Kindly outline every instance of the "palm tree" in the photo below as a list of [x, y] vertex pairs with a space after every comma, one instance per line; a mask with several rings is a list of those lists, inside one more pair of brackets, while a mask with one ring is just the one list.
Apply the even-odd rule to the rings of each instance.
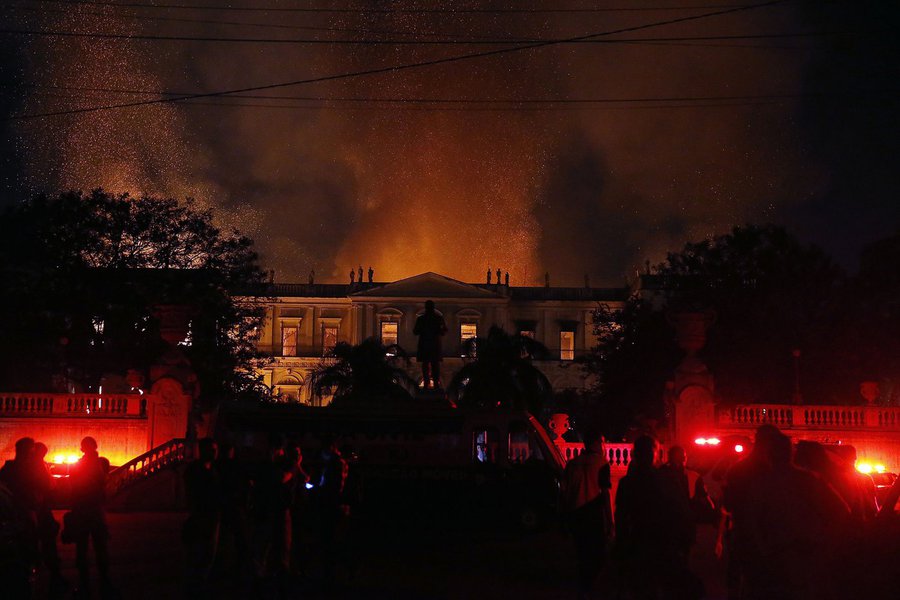
[[544, 374], [532, 364], [532, 358], [542, 358], [548, 354], [546, 347], [528, 336], [510, 335], [501, 328], [495, 326], [490, 329], [486, 338], [479, 338], [467, 341], [469, 354], [476, 357], [453, 376], [448, 389], [448, 396], [460, 407], [501, 407], [525, 409], [535, 415], [539, 414], [544, 404], [552, 395], [552, 386]]
[[384, 346], [375, 338], [368, 338], [356, 346], [340, 341], [329, 354], [335, 361], [318, 368], [311, 376], [312, 391], [319, 398], [331, 394], [333, 395], [332, 405], [340, 406], [349, 405], [356, 406], [408, 401], [413, 400], [409, 390], [416, 384], [403, 368], [397, 365], [397, 361], [410, 362], [404, 351], [398, 345]]

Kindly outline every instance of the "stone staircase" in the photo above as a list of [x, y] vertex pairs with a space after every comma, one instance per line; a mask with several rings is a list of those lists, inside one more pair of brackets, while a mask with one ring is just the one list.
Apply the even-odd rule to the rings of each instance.
[[184, 465], [190, 460], [192, 452], [189, 444], [183, 439], [177, 438], [160, 445], [143, 454], [136, 457], [112, 471], [108, 477], [106, 490], [108, 506], [111, 510], [175, 510], [182, 509], [184, 505], [184, 494], [182, 476]]

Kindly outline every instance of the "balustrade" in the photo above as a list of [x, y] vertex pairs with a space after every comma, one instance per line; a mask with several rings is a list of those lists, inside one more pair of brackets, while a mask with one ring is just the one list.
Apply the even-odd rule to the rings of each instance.
[[561, 438], [553, 441], [562, 455], [565, 462], [567, 462], [581, 453], [584, 449], [584, 444], [581, 442], [568, 442]]
[[110, 498], [127, 485], [153, 474], [164, 468], [176, 465], [185, 461], [187, 457], [185, 439], [173, 439], [135, 458], [114, 470], [107, 479], [107, 494]]
[[19, 417], [65, 416], [70, 417], [90, 416], [97, 417], [146, 417], [146, 396], [133, 394], [0, 394], [0, 416]]
[[[627, 468], [630, 461], [633, 448], [633, 444], [629, 443], [604, 443], [604, 449], [611, 468]], [[566, 462], [579, 455], [584, 451], [584, 444], [581, 442], [568, 442], [560, 438], [554, 441], [562, 454]], [[659, 464], [666, 460], [665, 453], [665, 449], [660, 445], [656, 460]]]
[[720, 410], [717, 415], [718, 425], [745, 427], [756, 427], [763, 424], [770, 424], [783, 428], [877, 430], [882, 429], [893, 430], [900, 429], [900, 408], [888, 407], [804, 405], [739, 405]]

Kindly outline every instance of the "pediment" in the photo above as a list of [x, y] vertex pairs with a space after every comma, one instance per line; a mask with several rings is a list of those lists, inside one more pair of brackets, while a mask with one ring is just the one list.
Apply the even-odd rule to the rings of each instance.
[[492, 299], [504, 298], [503, 295], [478, 287], [432, 272], [428, 272], [390, 283], [389, 283], [352, 294], [351, 297], [387, 297], [430, 298], [469, 298]]

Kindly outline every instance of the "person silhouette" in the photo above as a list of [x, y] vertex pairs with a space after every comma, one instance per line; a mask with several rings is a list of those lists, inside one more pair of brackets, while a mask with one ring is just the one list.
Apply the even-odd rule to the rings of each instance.
[[345, 488], [349, 472], [349, 463], [343, 458], [338, 446], [338, 439], [330, 434], [322, 437], [322, 447], [320, 456], [321, 464], [320, 471], [314, 487], [319, 541], [319, 553], [322, 558], [324, 585], [331, 586], [338, 557], [338, 547], [343, 530], [350, 515], [350, 509], [345, 497]]
[[65, 528], [76, 545], [76, 562], [79, 578], [79, 584], [75, 598], [90, 598], [90, 572], [88, 552], [91, 544], [93, 545], [97, 568], [101, 583], [101, 597], [106, 598], [113, 596], [109, 572], [109, 552], [108, 548], [109, 532], [105, 511], [105, 492], [106, 480], [109, 470], [109, 460], [99, 455], [97, 441], [89, 436], [82, 439], [80, 447], [84, 455], [73, 467], [70, 473], [71, 493], [71, 511], [64, 517]]
[[442, 351], [441, 338], [447, 333], [447, 327], [443, 317], [435, 311], [435, 304], [431, 299], [425, 302], [425, 312], [417, 318], [414, 327], [413, 333], [419, 337], [417, 348], [417, 360], [421, 365], [423, 377], [423, 384], [426, 389], [441, 387], [440, 370], [440, 364], [442, 360]]
[[603, 439], [597, 430], [588, 430], [583, 435], [585, 450], [566, 464], [561, 492], [562, 506], [565, 515], [567, 527], [573, 538], [577, 558], [579, 598], [588, 598], [597, 577], [602, 570], [606, 559], [607, 549], [613, 533], [612, 513], [610, 504], [611, 470], [603, 449]]
[[48, 449], [44, 443], [38, 442], [34, 444], [33, 469], [32, 481], [34, 485], [37, 534], [39, 539], [41, 559], [48, 570], [50, 577], [49, 584], [51, 597], [60, 597], [69, 586], [68, 582], [64, 579], [61, 573], [61, 564], [57, 544], [57, 536], [60, 530], [60, 525], [53, 516], [51, 506], [52, 476], [45, 461]]
[[754, 507], [751, 500], [753, 492], [768, 475], [770, 469], [769, 450], [776, 437], [781, 435], [777, 428], [769, 424], [765, 424], [757, 428], [753, 447], [748, 456], [736, 463], [727, 471], [721, 508], [722, 516], [719, 535], [723, 542], [723, 548], [718, 550], [718, 554], [727, 556], [726, 577], [729, 599], [740, 598], [742, 594], [750, 593], [758, 580], [762, 568], [758, 563], [758, 553], [754, 552], [755, 538], [751, 524]]
[[368, 274], [367, 272], [368, 277], [368, 281], [369, 283], [373, 283], [374, 271], [374, 269], [370, 266], [368, 269]]
[[832, 553], [846, 540], [850, 522], [850, 509], [833, 488], [815, 473], [798, 467], [792, 460], [792, 444], [789, 436], [779, 433], [773, 440], [767, 452], [769, 470], [753, 489], [748, 500], [751, 504], [750, 525], [753, 543], [750, 548], [759, 570], [751, 574], [751, 590], [758, 598], [811, 600], [834, 597], [835, 576]]
[[2, 527], [0, 531], [0, 540], [4, 544], [0, 558], [0, 584], [4, 593], [10, 597], [19, 598], [31, 598], [29, 577], [39, 558], [37, 530], [35, 520], [35, 508], [36, 504], [32, 476], [32, 467], [35, 442], [31, 437], [24, 437], [15, 442], [15, 458], [7, 461], [0, 470], [0, 516]]
[[204, 438], [198, 441], [198, 457], [186, 469], [184, 475], [185, 491], [189, 514], [182, 531], [182, 538], [186, 548], [187, 578], [187, 597], [200, 598], [210, 595], [210, 576], [218, 545], [223, 499], [223, 492], [216, 462], [218, 448], [216, 444], [211, 438]]
[[352, 268], [349, 273], [350, 278], [350, 282], [351, 284], [355, 283], [355, 279], [356, 275], [355, 271]]
[[658, 444], [652, 436], [642, 435], [634, 442], [633, 451], [627, 473], [620, 481], [616, 496], [616, 552], [621, 560], [625, 584], [634, 599], [657, 598], [662, 592], [671, 593], [674, 598], [694, 599], [702, 597], [702, 583], [687, 570], [686, 560], [681, 556], [683, 535], [686, 526], [684, 520], [689, 517], [679, 499], [680, 485], [670, 485], [654, 465]]

